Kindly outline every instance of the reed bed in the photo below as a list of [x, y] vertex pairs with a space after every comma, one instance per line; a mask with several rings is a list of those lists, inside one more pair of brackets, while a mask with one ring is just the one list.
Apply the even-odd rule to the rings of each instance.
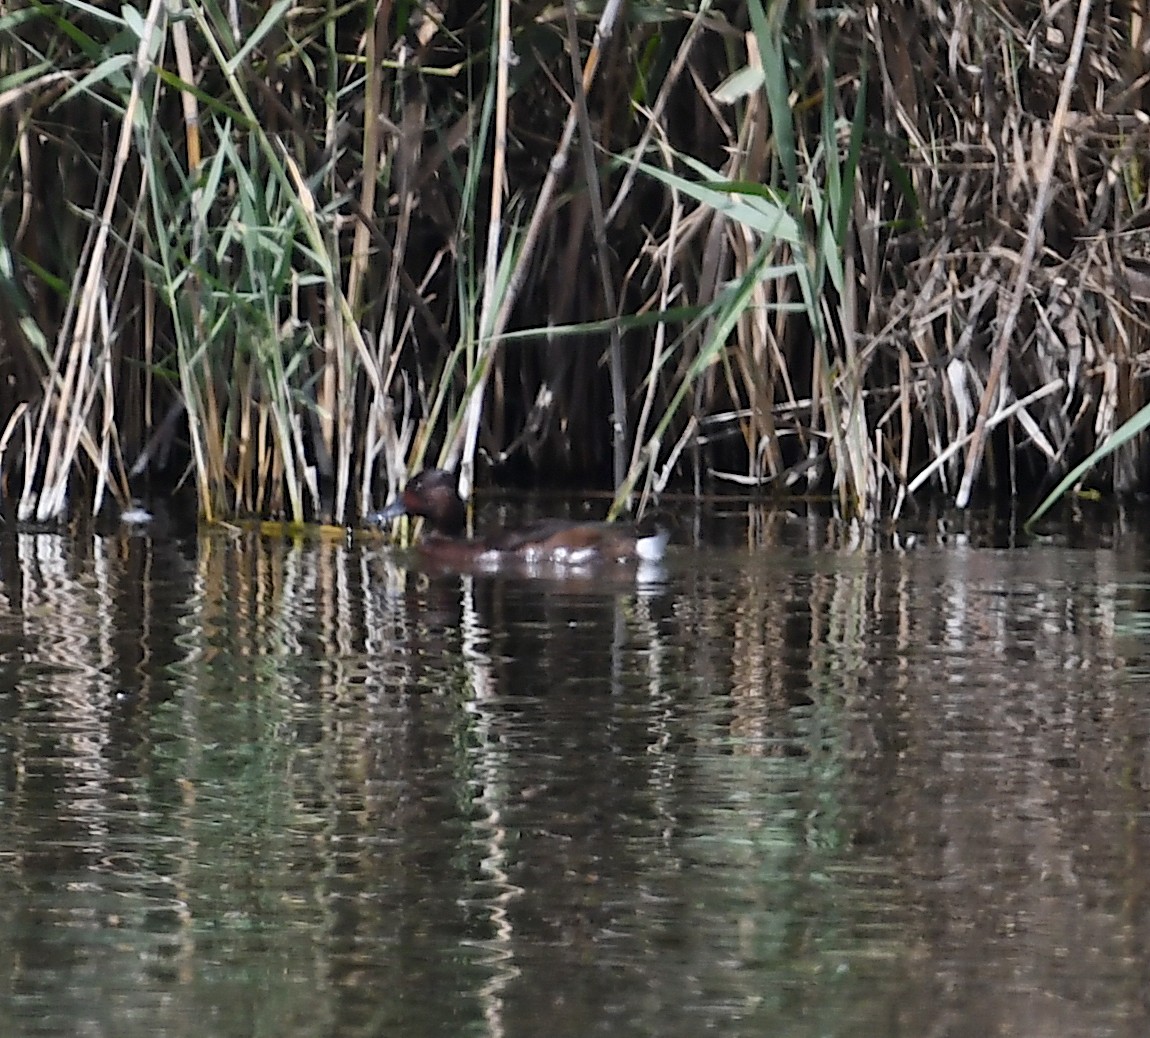
[[431, 461], [459, 467], [465, 491], [477, 479], [613, 484], [617, 508], [637, 506], [668, 486], [829, 492], [842, 515], [872, 519], [939, 492], [964, 507], [980, 491], [1032, 498], [1093, 452], [1110, 453], [1096, 472], [1118, 492], [1145, 485], [1142, 379], [1150, 273], [1146, 258], [1147, 28], [1137, 11], [1087, 3], [828, 6], [750, 3], [492, 3], [455, 5], [154, 0], [137, 10], [66, 1], [0, 4], [0, 480], [19, 520], [50, 523], [129, 498], [137, 481], [191, 485], [204, 519], [259, 515], [347, 523], [393, 491], [409, 471]]

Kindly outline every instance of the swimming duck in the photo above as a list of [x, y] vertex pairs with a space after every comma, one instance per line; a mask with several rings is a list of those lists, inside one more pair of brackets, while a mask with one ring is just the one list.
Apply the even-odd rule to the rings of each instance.
[[456, 477], [444, 469], [427, 469], [414, 476], [389, 506], [367, 517], [367, 521], [381, 526], [403, 515], [425, 517], [428, 528], [418, 546], [423, 555], [450, 568], [495, 567], [504, 564], [544, 564], [579, 567], [602, 561], [657, 561], [663, 557], [670, 535], [663, 527], [647, 532], [628, 524], [543, 518], [517, 528], [500, 530], [486, 536], [471, 539], [466, 537], [466, 506], [458, 494]]

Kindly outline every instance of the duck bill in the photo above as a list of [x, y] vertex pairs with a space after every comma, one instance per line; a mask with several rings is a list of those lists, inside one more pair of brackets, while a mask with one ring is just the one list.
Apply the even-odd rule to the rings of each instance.
[[371, 525], [384, 526], [407, 514], [407, 510], [401, 495], [383, 509], [369, 514], [365, 518], [365, 522]]

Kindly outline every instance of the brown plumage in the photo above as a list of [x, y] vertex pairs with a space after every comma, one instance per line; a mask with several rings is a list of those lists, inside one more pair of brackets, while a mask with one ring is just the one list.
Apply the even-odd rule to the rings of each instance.
[[545, 518], [517, 528], [494, 531], [485, 537], [466, 538], [466, 506], [457, 493], [455, 475], [443, 469], [428, 469], [415, 475], [389, 507], [368, 517], [368, 521], [381, 525], [403, 515], [422, 516], [429, 526], [418, 546], [422, 554], [452, 568], [494, 568], [509, 564], [550, 564], [556, 566], [585, 566], [599, 561], [656, 560], [662, 557], [669, 538], [666, 529], [642, 534], [633, 525]]

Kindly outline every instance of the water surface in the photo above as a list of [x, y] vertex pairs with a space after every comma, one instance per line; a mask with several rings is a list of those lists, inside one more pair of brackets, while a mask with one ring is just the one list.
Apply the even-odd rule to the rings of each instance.
[[289, 542], [242, 534], [2, 535], [0, 560], [0, 1034], [144, 1036], [572, 1035], [1143, 1035], [1148, 1018], [1150, 799], [1147, 547], [1133, 534], [1090, 546], [980, 547], [994, 538], [924, 536], [907, 552], [817, 520], [744, 511], [709, 529], [706, 546], [678, 545], [661, 569], [545, 577], [436, 575], [378, 541]]

